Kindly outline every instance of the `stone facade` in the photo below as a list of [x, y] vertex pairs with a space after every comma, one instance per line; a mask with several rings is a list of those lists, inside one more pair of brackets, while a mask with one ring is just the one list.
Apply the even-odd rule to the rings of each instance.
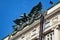
[[[45, 19], [43, 29], [43, 33], [44, 37], [43, 35], [43, 40], [60, 40], [60, 2], [58, 3], [51, 8], [47, 10], [46, 14], [47, 13], [44, 17], [45, 17]], [[10, 37], [10, 40], [38, 40], [39, 38], [39, 33], [40, 23], [40, 19], [37, 20], [32, 23], [32, 24], [27, 26], [22, 30], [18, 32], [13, 36]], [[9, 36], [8, 35], [5, 39], [4, 37], [4, 40], [8, 40]]]

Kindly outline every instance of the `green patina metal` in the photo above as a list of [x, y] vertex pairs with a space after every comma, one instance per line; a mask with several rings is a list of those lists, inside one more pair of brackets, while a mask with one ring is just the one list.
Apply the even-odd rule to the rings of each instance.
[[28, 25], [32, 24], [35, 20], [39, 19], [41, 14], [40, 15], [42, 7], [42, 5], [40, 1], [39, 4], [33, 7], [31, 11], [28, 15], [27, 15], [25, 12], [23, 16], [21, 16], [20, 15], [21, 19], [17, 19], [13, 21], [18, 25], [20, 26], [18, 27], [16, 26], [14, 27], [15, 31], [20, 31], [19, 28], [22, 30], [22, 29]]

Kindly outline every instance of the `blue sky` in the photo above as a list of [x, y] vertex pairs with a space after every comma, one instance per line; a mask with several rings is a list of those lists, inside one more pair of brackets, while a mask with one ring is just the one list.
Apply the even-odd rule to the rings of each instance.
[[[43, 10], [45, 10], [51, 6], [51, 4], [49, 4], [49, 2], [50, 0], [42, 0], [44, 1], [40, 0], [0, 0], [0, 40], [12, 32], [13, 30], [12, 26], [16, 24], [12, 21], [14, 20], [18, 18], [19, 18], [20, 15], [23, 15], [23, 13], [27, 13], [28, 14], [35, 5], [36, 5], [41, 1], [43, 6]], [[59, 0], [51, 0], [52, 1], [55, 3]]]

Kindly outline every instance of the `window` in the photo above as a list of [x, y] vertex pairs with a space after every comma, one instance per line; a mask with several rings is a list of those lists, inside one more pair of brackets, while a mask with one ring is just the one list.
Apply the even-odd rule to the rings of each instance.
[[54, 32], [52, 32], [46, 35], [45, 36], [45, 40], [53, 40]]
[[35, 27], [31, 33], [31, 37], [35, 36], [36, 34], [36, 29]]
[[58, 22], [58, 17], [54, 17], [52, 20], [53, 25], [54, 24]]
[[50, 21], [46, 21], [44, 25], [44, 29], [48, 28], [49, 26], [50, 28]]

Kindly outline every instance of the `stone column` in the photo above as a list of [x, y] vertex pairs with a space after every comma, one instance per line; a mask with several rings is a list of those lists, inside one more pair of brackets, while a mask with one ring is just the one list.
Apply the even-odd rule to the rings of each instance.
[[60, 36], [59, 38], [60, 34], [60, 30], [56, 28], [54, 30], [54, 40], [60, 40]]

